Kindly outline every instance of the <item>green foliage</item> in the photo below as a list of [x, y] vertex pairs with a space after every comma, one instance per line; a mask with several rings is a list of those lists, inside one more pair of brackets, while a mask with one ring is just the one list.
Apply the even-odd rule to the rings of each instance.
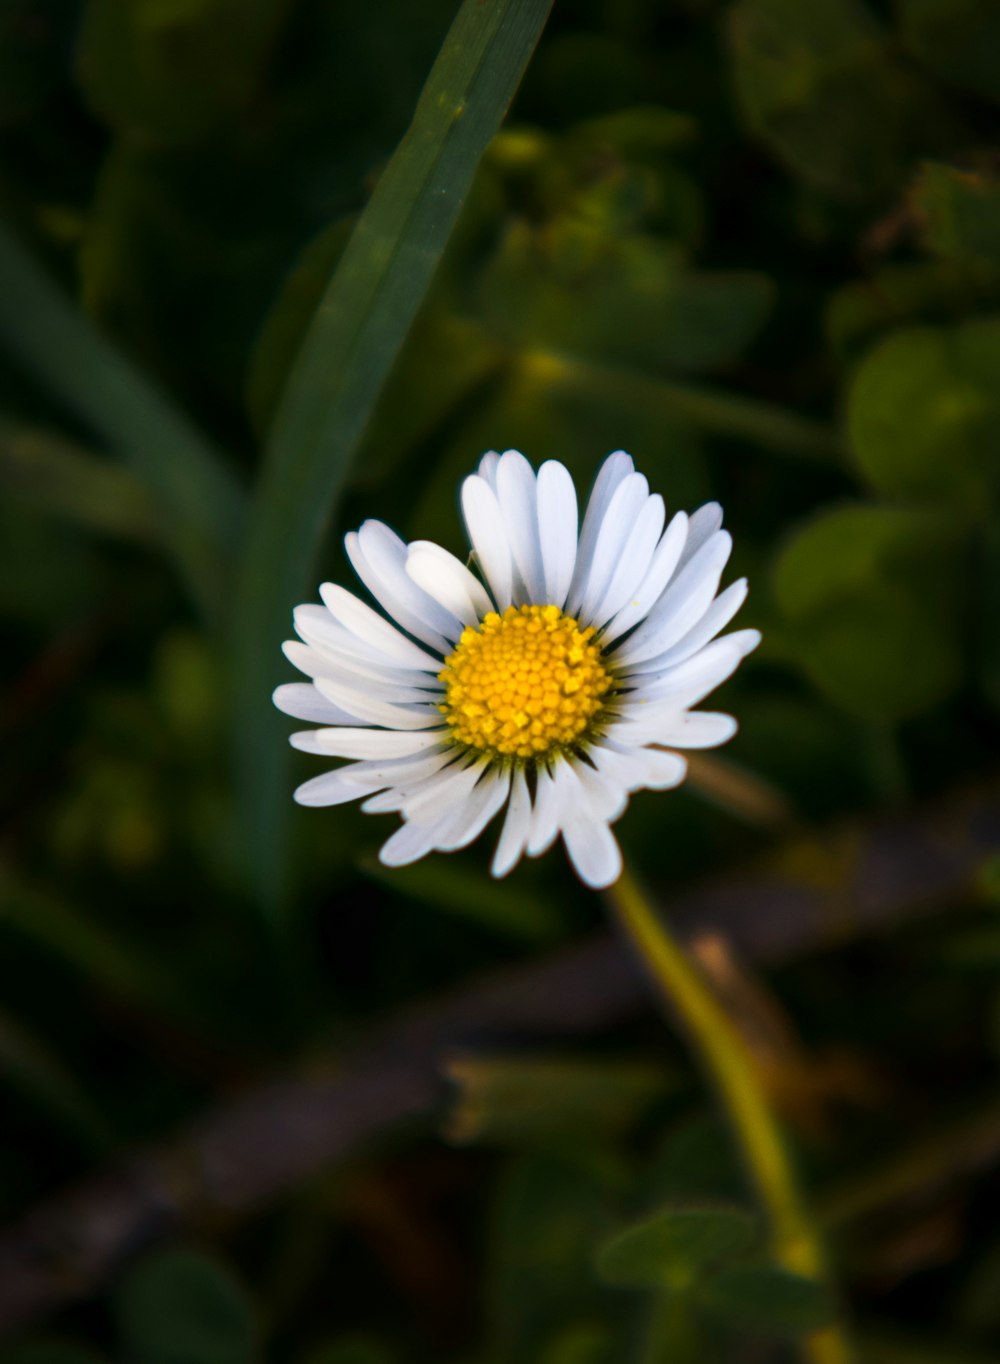
[[38, 267], [6, 228], [0, 228], [0, 338], [58, 399], [92, 428], [130, 467], [164, 509], [164, 540], [176, 557], [199, 604], [217, 606], [240, 521], [242, 496], [233, 476], [200, 432], [110, 345], [89, 324]]
[[106, 122], [128, 134], [159, 143], [183, 141], [212, 133], [218, 125], [242, 111], [256, 91], [288, 5], [282, 0], [106, 0], [92, 0], [86, 7], [77, 50], [81, 89], [93, 108]]
[[849, 420], [852, 443], [864, 475], [876, 490], [887, 495], [927, 500], [936, 505], [949, 502], [980, 516], [986, 514], [1000, 485], [1000, 468], [993, 452], [1000, 437], [1000, 401], [994, 381], [1000, 359], [1000, 318], [983, 318], [948, 329], [913, 328], [897, 332], [877, 347], [860, 367], [849, 395]]
[[721, 1263], [746, 1254], [757, 1240], [758, 1230], [754, 1217], [738, 1208], [704, 1206], [668, 1208], [645, 1221], [620, 1232], [603, 1247], [597, 1259], [597, 1270], [607, 1282], [633, 1287], [685, 1287]]
[[995, 274], [1000, 268], [1000, 182], [993, 175], [959, 170], [954, 167], [931, 163], [923, 168], [914, 191], [915, 209], [922, 219], [923, 232], [928, 248], [936, 254], [980, 273]]
[[770, 1266], [753, 1266], [726, 1270], [713, 1278], [699, 1293], [700, 1308], [732, 1329], [764, 1332], [770, 1335], [797, 1337], [829, 1325], [836, 1313], [828, 1292], [821, 1284]]
[[115, 1297], [115, 1314], [123, 1352], [131, 1364], [252, 1364], [259, 1359], [258, 1329], [250, 1302], [241, 1287], [223, 1267], [205, 1255], [190, 1251], [172, 1250], [158, 1253], [133, 1269], [124, 1279]]
[[601, 1148], [612, 1138], [632, 1128], [643, 1113], [675, 1087], [662, 1067], [619, 1060], [589, 1061], [568, 1057], [469, 1056], [459, 1056], [448, 1062], [448, 1075], [460, 1089], [447, 1132], [454, 1141], [498, 1142], [518, 1146], [543, 1146], [549, 1143], [559, 1149], [571, 1138], [583, 1145]]
[[959, 574], [956, 539], [948, 523], [932, 512], [860, 504], [830, 509], [798, 531], [783, 549], [775, 565], [774, 592], [787, 632], [787, 647], [819, 689], [846, 708], [873, 719], [896, 720], [932, 707], [955, 690], [961, 674], [959, 619], [957, 609]]
[[106, 1358], [74, 1342], [53, 1339], [33, 1341], [0, 1353], [1, 1364], [101, 1364]]
[[1000, 48], [1000, 17], [992, 5], [979, 3], [975, 0], [893, 0], [902, 40], [914, 56], [930, 71], [943, 80], [984, 99], [996, 101], [998, 97], [997, 71]]
[[805, 6], [793, 0], [740, 0], [729, 13], [729, 27], [735, 87], [751, 129], [801, 177], [823, 189], [847, 196], [870, 195], [898, 183], [911, 122], [919, 110], [917, 93], [891, 58], [888, 36], [861, 0], [817, 0]]
[[[334, 5], [325, 0], [9, 0], [0, 6], [0, 734], [0, 1069], [5, 1088], [0, 1146], [0, 1317], [25, 1288], [4, 1257], [24, 1246], [27, 1279], [85, 1299], [0, 1344], [0, 1364], [624, 1364], [778, 1364], [834, 1311], [826, 1291], [771, 1264], [737, 1149], [682, 1046], [655, 1017], [632, 1017], [629, 968], [586, 944], [602, 908], [550, 857], [493, 883], [486, 846], [390, 872], [374, 855], [392, 824], [348, 807], [296, 813], [290, 789], [320, 767], [287, 747], [267, 690], [292, 676], [276, 650], [294, 606], [326, 578], [351, 584], [340, 536], [369, 516], [464, 555], [455, 491], [484, 449], [513, 446], [567, 463], [582, 491], [607, 451], [626, 447], [674, 512], [719, 499], [751, 594], [738, 623], [761, 627], [764, 644], [717, 700], [741, 722], [722, 769], [774, 784], [803, 836], [743, 825], [703, 798], [720, 759], [698, 753], [683, 791], [636, 796], [619, 828], [629, 861], [673, 902], [684, 883], [712, 882], [688, 902], [739, 946], [726, 993], [758, 1054], [825, 1225], [831, 1261], [866, 1364], [954, 1364], [998, 1356], [995, 1068], [1000, 994], [994, 818], [966, 828], [962, 791], [991, 790], [1000, 735], [1000, 177], [1000, 21], [990, 0], [751, 0], [558, 6], [527, 0]], [[208, 1118], [222, 1151], [273, 1077], [335, 1074], [346, 1054], [362, 1110], [323, 1116], [377, 1126], [346, 1162], [242, 1211], [226, 1205], [219, 1166], [190, 1143], [171, 1153], [170, 1190], [193, 1209], [188, 1250], [114, 1244], [94, 1282], [86, 1258], [117, 1235], [119, 1202], [102, 1201], [95, 1221], [21, 1217], [55, 1193]], [[524, 1021], [536, 956], [578, 945], [609, 997], [579, 996], [543, 1040]], [[918, 847], [893, 834], [873, 863], [857, 857], [854, 825], [910, 798], [939, 808]], [[463, 1030], [470, 980], [499, 967], [510, 1017]], [[897, 875], [928, 915], [854, 938]], [[785, 943], [791, 905], [809, 957], [754, 960], [745, 942]], [[923, 860], [970, 866], [969, 895], [944, 899]], [[257, 1173], [285, 1152], [251, 1126], [244, 1155]], [[424, 999], [457, 990], [442, 1049]], [[773, 879], [738, 919], [752, 885], [740, 870], [763, 855]], [[846, 820], [832, 854], [811, 825]], [[289, 911], [264, 922], [264, 899]]]
[[359, 1336], [327, 1343], [310, 1350], [302, 1357], [300, 1364], [391, 1364], [393, 1358], [378, 1342]]

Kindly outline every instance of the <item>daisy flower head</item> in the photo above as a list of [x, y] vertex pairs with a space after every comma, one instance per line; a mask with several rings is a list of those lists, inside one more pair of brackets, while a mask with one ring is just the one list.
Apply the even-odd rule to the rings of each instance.
[[380, 850], [384, 865], [402, 866], [434, 852], [466, 847], [506, 807], [491, 872], [502, 877], [525, 855], [538, 857], [561, 835], [577, 874], [594, 889], [611, 885], [621, 872], [621, 852], [610, 828], [635, 790], [675, 788], [687, 774], [682, 750], [722, 745], [737, 729], [731, 716], [692, 709], [729, 676], [760, 640], [755, 629], [720, 635], [747, 596], [745, 579], [717, 591], [732, 546], [716, 502], [666, 520], [665, 504], [624, 451], [609, 455], [598, 473], [581, 525], [573, 480], [564, 465], [549, 460], [536, 472], [520, 452], [488, 453], [462, 487], [462, 509], [477, 572], [434, 542], [405, 542], [381, 522], [369, 520], [344, 540], [351, 563], [381, 612], [336, 584], [320, 587], [321, 604], [302, 604], [293, 613], [298, 640], [284, 644], [285, 655], [312, 681], [278, 687], [273, 701], [285, 713], [320, 726], [291, 735], [295, 748], [347, 762], [299, 786], [294, 798], [305, 806], [332, 806], [360, 799], [367, 813], [398, 812], [403, 821]]

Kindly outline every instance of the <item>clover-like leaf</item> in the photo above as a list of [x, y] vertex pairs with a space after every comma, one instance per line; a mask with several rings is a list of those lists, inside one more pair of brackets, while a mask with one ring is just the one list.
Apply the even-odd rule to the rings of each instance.
[[789, 1272], [776, 1266], [761, 1265], [733, 1268], [714, 1276], [698, 1288], [698, 1302], [702, 1312], [733, 1328], [792, 1338], [810, 1333], [831, 1324], [836, 1314], [836, 1306], [828, 1289], [821, 1283]]
[[681, 1285], [696, 1279], [718, 1264], [745, 1254], [753, 1245], [757, 1235], [756, 1222], [752, 1215], [740, 1208], [721, 1206], [671, 1207], [618, 1233], [601, 1248], [597, 1258], [597, 1271], [606, 1282], [633, 1287]]

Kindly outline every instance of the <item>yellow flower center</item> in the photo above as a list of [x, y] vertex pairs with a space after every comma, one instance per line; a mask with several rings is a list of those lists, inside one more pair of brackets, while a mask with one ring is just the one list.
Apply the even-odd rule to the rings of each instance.
[[601, 707], [613, 680], [602, 662], [593, 627], [584, 628], [554, 605], [510, 606], [502, 616], [489, 612], [478, 627], [466, 627], [439, 677], [447, 686], [441, 709], [457, 742], [491, 753], [528, 759], [571, 744], [584, 732]]

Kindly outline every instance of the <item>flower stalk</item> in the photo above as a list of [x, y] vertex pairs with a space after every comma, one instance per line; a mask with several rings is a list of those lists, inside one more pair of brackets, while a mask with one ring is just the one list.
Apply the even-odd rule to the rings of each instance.
[[[806, 1277], [828, 1282], [829, 1275], [821, 1237], [802, 1194], [794, 1166], [749, 1049], [699, 969], [675, 938], [639, 883], [626, 871], [604, 894], [665, 999], [678, 1018], [724, 1108], [748, 1174], [769, 1221], [776, 1256], [786, 1269]], [[844, 1327], [837, 1324], [812, 1335], [803, 1342], [803, 1355], [812, 1364], [854, 1364], [855, 1356]]]

